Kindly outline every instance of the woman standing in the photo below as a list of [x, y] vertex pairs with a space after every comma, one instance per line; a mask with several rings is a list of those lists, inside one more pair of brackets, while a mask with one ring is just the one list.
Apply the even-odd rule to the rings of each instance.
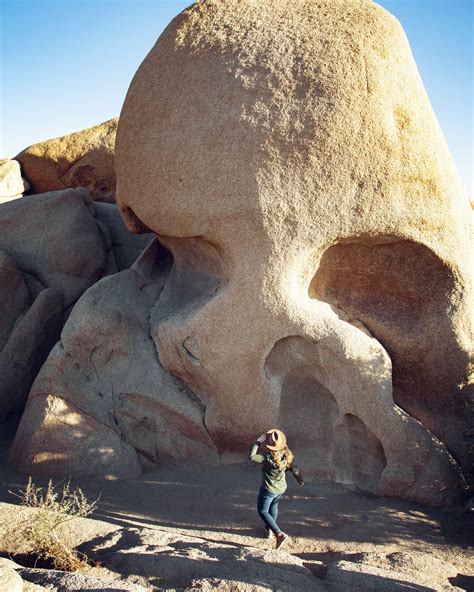
[[[268, 539], [273, 534], [276, 538], [276, 549], [280, 548], [288, 539], [288, 535], [282, 532], [277, 523], [279, 501], [287, 488], [286, 477], [286, 471], [290, 470], [297, 480], [300, 486], [304, 485], [303, 479], [294, 461], [294, 456], [288, 447], [285, 434], [277, 429], [271, 429], [266, 434], [262, 434], [251, 447], [249, 454], [250, 460], [256, 463], [263, 463], [262, 472], [262, 484], [260, 488], [257, 503], [257, 510], [266, 527]], [[265, 450], [259, 455], [258, 449], [262, 444]]]

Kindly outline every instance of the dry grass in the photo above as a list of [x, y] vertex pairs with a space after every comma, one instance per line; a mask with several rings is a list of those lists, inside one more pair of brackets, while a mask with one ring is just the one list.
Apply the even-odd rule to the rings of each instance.
[[98, 499], [90, 503], [80, 488], [72, 490], [69, 481], [63, 484], [62, 489], [57, 490], [58, 486], [53, 485], [51, 479], [46, 488], [36, 486], [30, 477], [25, 489], [13, 494], [20, 498], [22, 506], [37, 509], [26, 522], [11, 535], [10, 546], [15, 554], [26, 548], [38, 558], [50, 561], [56, 569], [64, 571], [74, 571], [84, 568], [89, 565], [86, 557], [75, 550], [74, 545], [69, 536], [57, 534], [59, 527], [65, 523], [75, 518], [88, 516], [97, 508]]

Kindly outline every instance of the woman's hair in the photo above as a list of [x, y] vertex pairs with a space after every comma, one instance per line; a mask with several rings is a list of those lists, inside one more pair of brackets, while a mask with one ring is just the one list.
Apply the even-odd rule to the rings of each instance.
[[282, 450], [278, 451], [271, 450], [269, 449], [270, 454], [273, 460], [279, 469], [282, 470], [290, 469], [291, 468], [294, 456], [290, 449], [286, 445]]

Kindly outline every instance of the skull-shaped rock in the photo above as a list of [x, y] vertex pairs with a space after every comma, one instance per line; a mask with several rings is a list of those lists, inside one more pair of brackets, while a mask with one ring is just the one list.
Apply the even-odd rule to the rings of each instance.
[[461, 440], [467, 413], [464, 385], [469, 350], [466, 282], [468, 262], [460, 246], [466, 241], [467, 200], [430, 107], [401, 26], [386, 11], [370, 1], [343, 2], [267, 0], [263, 2], [199, 2], [173, 20], [141, 66], [132, 83], [120, 119], [117, 141], [118, 196], [123, 211], [133, 229], [142, 224], [152, 229], [174, 255], [174, 266], [152, 318], [152, 333], [162, 364], [191, 388], [206, 405], [206, 425], [220, 449], [239, 450], [262, 428], [278, 422], [304, 451], [305, 463], [341, 480], [372, 481], [380, 491], [416, 496], [432, 482], [456, 483], [454, 460], [429, 432], [439, 437], [459, 461], [467, 454]]
[[172, 268], [156, 292], [148, 328], [163, 368], [200, 402], [207, 432], [200, 441], [222, 453], [241, 453], [257, 434], [275, 424], [285, 430], [306, 471], [373, 491], [436, 504], [450, 502], [465, 487], [461, 466], [469, 467], [466, 433], [472, 413], [466, 388], [470, 332], [469, 317], [468, 202], [426, 96], [403, 31], [395, 19], [372, 1], [284, 0], [217, 0], [197, 2], [172, 21], [139, 69], [131, 85], [120, 118], [116, 144], [117, 200], [131, 230], [151, 229], [172, 255]]

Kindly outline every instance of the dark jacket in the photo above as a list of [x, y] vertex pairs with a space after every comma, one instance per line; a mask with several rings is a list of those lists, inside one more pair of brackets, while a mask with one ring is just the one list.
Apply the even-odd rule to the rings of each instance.
[[249, 457], [252, 462], [259, 463], [263, 463], [262, 470], [262, 486], [271, 493], [281, 494], [285, 492], [287, 487], [286, 478], [286, 471], [291, 471], [298, 482], [298, 483], [303, 484], [303, 478], [293, 459], [292, 464], [284, 469], [283, 470], [278, 467], [269, 452], [261, 454], [258, 453], [258, 449], [260, 444], [256, 441], [252, 446], [249, 452]]

